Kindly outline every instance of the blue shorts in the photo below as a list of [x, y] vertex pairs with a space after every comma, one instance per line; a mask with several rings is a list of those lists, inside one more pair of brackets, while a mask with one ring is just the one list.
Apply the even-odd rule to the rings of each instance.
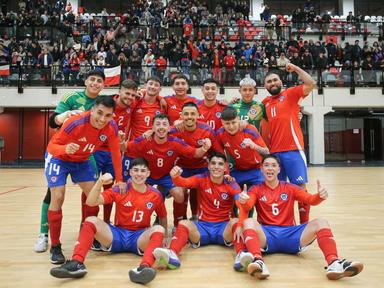
[[181, 175], [182, 177], [187, 178], [198, 174], [202, 174], [208, 171], [208, 168], [206, 167], [202, 167], [204, 168], [197, 168], [193, 169], [189, 168], [183, 168], [182, 167], [183, 171]]
[[134, 253], [138, 255], [143, 255], [143, 251], [138, 248], [137, 243], [139, 238], [147, 229], [135, 230], [135, 231], [122, 228], [114, 226], [115, 225], [108, 224], [111, 230], [113, 237], [111, 246], [108, 251], [113, 253], [126, 252], [130, 252]]
[[231, 242], [229, 243], [225, 241], [223, 236], [225, 229], [229, 222], [230, 221], [218, 222], [195, 221], [193, 223], [195, 224], [200, 234], [200, 239], [199, 243], [192, 243], [192, 247], [197, 248], [197, 247], [206, 245], [211, 244], [216, 244], [230, 246], [233, 244]]
[[48, 184], [48, 188], [62, 186], [66, 185], [68, 174], [70, 174], [73, 183], [93, 181], [97, 181], [97, 176], [93, 166], [90, 160], [82, 162], [71, 162], [62, 160], [55, 158], [50, 154], [46, 152], [45, 157], [45, 174]]
[[290, 183], [298, 185], [308, 182], [307, 171], [306, 157], [304, 151], [300, 150], [293, 150], [295, 151], [278, 152], [273, 154], [279, 158], [280, 162], [281, 170], [278, 176], [279, 180], [286, 181], [288, 177]]
[[277, 253], [296, 254], [301, 251], [300, 240], [303, 231], [307, 225], [307, 223], [295, 226], [279, 226], [265, 225], [261, 225], [263, 230], [266, 237], [267, 247], [264, 252], [272, 254], [273, 253]]
[[98, 173], [105, 174], [105, 173], [109, 173], [114, 177], [115, 177], [113, 165], [112, 161], [111, 152], [107, 151], [104, 151], [98, 150], [93, 154], [97, 165]]
[[260, 169], [252, 169], [248, 170], [232, 170], [230, 173], [231, 176], [235, 178], [237, 183], [242, 187], [245, 183], [249, 187], [253, 185], [256, 185], [261, 183], [264, 182], [264, 178], [262, 174]]
[[124, 156], [122, 160], [122, 164], [123, 178], [124, 182], [126, 182], [131, 178], [129, 173], [129, 169], [131, 161], [135, 158], [133, 158]]
[[148, 178], [147, 180], [147, 184], [152, 185], [156, 185], [161, 186], [163, 193], [164, 193], [163, 198], [164, 200], [169, 194], [171, 189], [175, 187], [176, 187], [173, 182], [172, 179], [169, 174], [158, 179]]

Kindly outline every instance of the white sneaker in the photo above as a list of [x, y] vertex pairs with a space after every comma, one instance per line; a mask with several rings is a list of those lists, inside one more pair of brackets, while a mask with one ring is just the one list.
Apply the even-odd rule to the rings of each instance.
[[248, 273], [252, 276], [255, 276], [259, 279], [265, 279], [269, 277], [270, 275], [269, 271], [266, 265], [262, 260], [258, 259], [255, 260], [249, 264], [247, 269]]
[[171, 270], [177, 269], [179, 268], [181, 264], [179, 259], [177, 255], [170, 249], [162, 248], [156, 248], [153, 252], [153, 254], [156, 260], [155, 265], [158, 268], [167, 268]]
[[254, 259], [253, 255], [249, 252], [246, 252], [242, 251], [238, 253], [235, 259], [234, 265], [233, 267], [236, 271], [241, 272], [246, 270], [248, 266]]
[[47, 251], [48, 245], [48, 235], [44, 234], [39, 234], [39, 235], [34, 247], [34, 251], [39, 253]]
[[328, 279], [333, 280], [337, 280], [344, 277], [351, 277], [356, 275], [360, 273], [363, 269], [364, 265], [360, 262], [348, 261], [344, 259], [342, 260], [337, 260], [333, 262], [330, 266], [328, 266], [326, 275]]

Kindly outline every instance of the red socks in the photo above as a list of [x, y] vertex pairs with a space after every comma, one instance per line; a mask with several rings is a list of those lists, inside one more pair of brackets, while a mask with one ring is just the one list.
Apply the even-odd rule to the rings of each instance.
[[51, 245], [54, 246], [60, 244], [60, 238], [62, 222], [62, 218], [63, 218], [62, 214], [62, 210], [55, 211], [51, 210], [48, 210], [48, 220], [49, 230], [51, 241]]
[[300, 223], [300, 224], [304, 224], [308, 222], [309, 221], [310, 205], [302, 202], [298, 202], [299, 213]]
[[74, 248], [72, 259], [80, 262], [83, 263], [87, 254], [91, 247], [94, 239], [94, 235], [95, 235], [97, 231], [96, 227], [93, 223], [86, 221], [83, 224], [79, 234], [79, 236]]
[[170, 245], [170, 249], [174, 251], [177, 255], [179, 255], [183, 247], [187, 244], [189, 231], [187, 227], [181, 224], [179, 224], [173, 237]]
[[87, 205], [85, 205], [87, 197], [85, 193], [83, 192], [82, 191], [81, 198], [81, 223], [83, 223], [85, 221], [86, 217], [85, 206]]
[[243, 231], [244, 243], [247, 249], [247, 251], [254, 255], [254, 257], [258, 259], [262, 259], [262, 256], [260, 248], [260, 244], [259, 239], [255, 230], [249, 229], [247, 229]]
[[92, 216], [96, 216], [97, 217], [99, 210], [99, 206], [92, 206], [84, 205], [84, 215], [85, 219], [88, 217]]
[[187, 206], [188, 200], [188, 195], [185, 195], [185, 198], [183, 203], [179, 203], [175, 202], [175, 199], [173, 202], [173, 211], [174, 223], [174, 227], [177, 227], [180, 220], [186, 219]]
[[160, 232], [155, 232], [151, 234], [150, 239], [145, 249], [144, 254], [141, 261], [140, 266], [142, 265], [145, 266], [152, 267], [153, 264], [155, 260], [153, 253], [154, 249], [157, 248], [162, 247], [163, 237], [164, 239], [164, 234]]
[[317, 233], [317, 239], [320, 250], [321, 249], [328, 264], [329, 265], [334, 261], [338, 259], [338, 255], [337, 250], [336, 243], [333, 237], [332, 231], [328, 228], [322, 228], [324, 229], [320, 229]]
[[[242, 251], [246, 250], [245, 244], [244, 243], [242, 239], [239, 240], [241, 241], [235, 241], [235, 239], [233, 239], [233, 243], [235, 250], [236, 254], [240, 253]], [[232, 226], [232, 238], [233, 236], [233, 235], [238, 225], [237, 223]]]

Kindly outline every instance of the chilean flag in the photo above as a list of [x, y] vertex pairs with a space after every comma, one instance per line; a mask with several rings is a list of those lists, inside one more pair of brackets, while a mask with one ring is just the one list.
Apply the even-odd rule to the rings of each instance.
[[10, 74], [10, 65], [4, 65], [0, 66], [0, 76], [9, 76]]
[[110, 68], [106, 68], [104, 69], [104, 73], [106, 77], [105, 82], [105, 86], [111, 86], [118, 85], [120, 84], [121, 66], [115, 66], [117, 67]]

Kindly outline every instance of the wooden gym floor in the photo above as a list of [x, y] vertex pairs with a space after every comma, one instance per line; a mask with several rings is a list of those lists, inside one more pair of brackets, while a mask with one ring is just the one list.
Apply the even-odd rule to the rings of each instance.
[[[325, 261], [315, 241], [308, 251], [299, 256], [283, 255], [266, 256], [265, 260], [271, 273], [270, 279], [263, 281], [253, 279], [245, 273], [238, 273], [233, 270], [234, 252], [229, 248], [210, 246], [197, 249], [186, 248], [181, 255], [182, 265], [178, 271], [159, 271], [155, 280], [147, 286], [152, 287], [218, 287], [222, 288], [229, 287], [297, 287], [383, 287], [384, 277], [382, 265], [384, 257], [384, 167], [357, 168], [309, 167], [309, 191], [314, 191], [316, 179], [320, 179], [323, 186], [328, 188], [330, 195], [329, 199], [311, 210], [311, 218], [320, 217], [326, 218], [331, 224], [337, 242], [340, 257], [361, 261], [365, 264], [365, 268], [361, 274], [355, 277], [334, 281], [327, 280], [324, 269]], [[109, 287], [141, 287], [130, 282], [128, 278], [128, 270], [138, 265], [140, 257], [130, 254], [111, 254], [91, 251], [88, 255], [86, 262], [88, 273], [82, 280], [60, 280], [50, 276], [49, 271], [53, 266], [48, 259], [48, 252], [38, 254], [33, 251], [33, 245], [38, 234], [41, 202], [46, 190], [46, 184], [42, 169], [0, 169], [0, 287]], [[70, 257], [79, 230], [80, 210], [80, 190], [72, 184], [68, 186], [63, 212], [64, 216], [62, 234], [61, 238], [65, 256]], [[171, 208], [171, 201], [167, 199], [167, 207]]]

